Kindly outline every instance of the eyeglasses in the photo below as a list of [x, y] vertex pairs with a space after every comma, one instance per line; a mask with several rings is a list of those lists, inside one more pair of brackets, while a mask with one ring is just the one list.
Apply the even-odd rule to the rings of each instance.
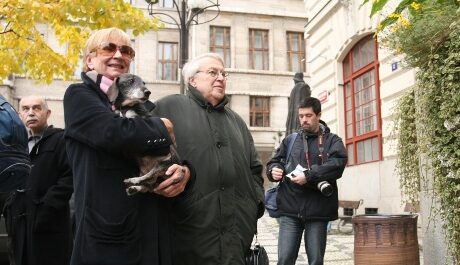
[[203, 71], [199, 71], [195, 72], [198, 73], [202, 72], [207, 74], [214, 78], [215, 78], [220, 74], [222, 75], [225, 80], [227, 80], [227, 79], [229, 75], [229, 73], [223, 70], [222, 71], [214, 69], [208, 69], [210, 70]]
[[135, 52], [133, 48], [127, 45], [123, 45], [119, 46], [113, 43], [109, 42], [103, 42], [91, 51], [91, 52], [98, 51], [101, 55], [106, 56], [112, 56], [116, 53], [117, 49], [120, 52], [122, 56], [131, 60], [135, 57]]

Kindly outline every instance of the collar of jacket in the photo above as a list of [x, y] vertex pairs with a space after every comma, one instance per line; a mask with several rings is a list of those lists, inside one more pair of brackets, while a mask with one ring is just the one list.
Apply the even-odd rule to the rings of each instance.
[[63, 131], [63, 129], [61, 128], [57, 128], [52, 125], [49, 125], [44, 132], [42, 138], [44, 138], [49, 137], [49, 136], [61, 131]]
[[[330, 129], [324, 121], [320, 120], [319, 129], [321, 134], [323, 135], [329, 133], [330, 133]], [[305, 134], [305, 136], [309, 138], [312, 137], [316, 137], [320, 134], [319, 133], [310, 133], [302, 130], [302, 128], [301, 127], [300, 132]]]
[[86, 85], [95, 90], [100, 98], [104, 101], [106, 102], [110, 109], [112, 106], [112, 102], [111, 104], [109, 97], [99, 88], [102, 77], [103, 76], [98, 74], [96, 80], [94, 80], [84, 72], [81, 73], [82, 82]]
[[46, 139], [52, 135], [58, 132], [63, 131], [63, 129], [53, 127], [53, 125], [49, 125], [44, 131], [42, 136], [34, 146], [31, 151], [30, 154], [38, 154], [39, 148], [41, 143]]
[[223, 99], [220, 103], [215, 106], [214, 106], [205, 100], [201, 93], [194, 87], [189, 84], [188, 86], [188, 90], [187, 95], [192, 99], [198, 103], [201, 107], [207, 110], [209, 110], [222, 111], [229, 100], [227, 96], [225, 95]]

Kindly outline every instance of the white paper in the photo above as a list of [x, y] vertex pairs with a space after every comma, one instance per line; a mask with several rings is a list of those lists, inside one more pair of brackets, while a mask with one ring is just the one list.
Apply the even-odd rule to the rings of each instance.
[[307, 170], [307, 169], [302, 166], [299, 164], [298, 164], [295, 169], [286, 175], [286, 177], [291, 178], [296, 176], [300, 174], [304, 171]]

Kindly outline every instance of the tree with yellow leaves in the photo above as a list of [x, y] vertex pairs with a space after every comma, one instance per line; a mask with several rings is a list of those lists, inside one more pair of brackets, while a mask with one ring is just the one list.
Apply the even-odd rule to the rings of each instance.
[[[0, 0], [0, 81], [11, 74], [23, 75], [30, 78], [49, 83], [55, 78], [61, 78], [66, 80], [71, 78], [78, 63], [81, 50], [91, 30], [109, 27], [117, 27], [124, 30], [131, 29], [134, 35], [157, 29], [159, 24], [158, 20], [145, 17], [142, 11], [121, 0]], [[39, 30], [40, 25], [50, 29], [64, 52], [60, 52], [51, 48], [44, 38]]]
[[[460, 4], [460, 0], [401, 0], [398, 2], [396, 2], [397, 5], [393, 11], [385, 18], [380, 22], [379, 27], [380, 31], [388, 26], [393, 24], [399, 21], [401, 23], [407, 26], [408, 20], [404, 18], [401, 14], [407, 12], [412, 16], [417, 13], [421, 6], [427, 4], [427, 5], [438, 4], [442, 5], [446, 4], [451, 5], [456, 5], [458, 8]], [[383, 10], [383, 8], [391, 3], [395, 3], [395, 1], [389, 0], [372, 0], [371, 14], [370, 15], [371, 17]], [[363, 6], [371, 0], [364, 0], [362, 4]]]

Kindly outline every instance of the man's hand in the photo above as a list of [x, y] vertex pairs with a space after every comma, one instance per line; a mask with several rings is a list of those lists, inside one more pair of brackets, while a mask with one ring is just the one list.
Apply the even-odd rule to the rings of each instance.
[[282, 179], [284, 170], [278, 167], [273, 167], [271, 170], [272, 178], [277, 181]]
[[176, 164], [171, 165], [166, 172], [166, 175], [170, 175], [172, 176], [162, 182], [159, 186], [154, 189], [154, 193], [167, 197], [174, 197], [178, 195], [184, 191], [187, 184], [190, 178], [190, 170], [185, 166], [183, 166]]
[[174, 132], [173, 131], [173, 125], [171, 121], [169, 119], [165, 118], [160, 118], [164, 124], [168, 131], [168, 133]]
[[292, 180], [290, 181], [299, 185], [305, 185], [307, 183], [307, 179], [304, 173], [305, 172], [302, 172], [290, 178]]

